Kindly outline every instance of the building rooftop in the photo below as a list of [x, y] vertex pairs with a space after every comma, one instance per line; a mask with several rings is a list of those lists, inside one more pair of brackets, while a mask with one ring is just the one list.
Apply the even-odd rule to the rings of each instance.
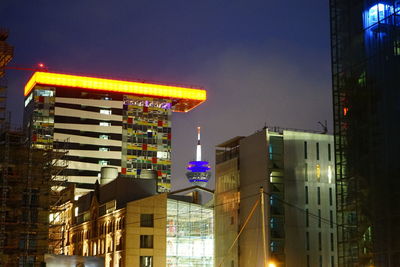
[[101, 78], [46, 72], [35, 72], [27, 83], [24, 89], [24, 95], [27, 96], [36, 85], [63, 87], [68, 88], [72, 90], [77, 89], [82, 89], [107, 92], [119, 93], [160, 98], [165, 98], [172, 99], [172, 110], [176, 112], [187, 112], [204, 102], [207, 98], [206, 90], [198, 88], [192, 88], [151, 83], [132, 81], [117, 80]]

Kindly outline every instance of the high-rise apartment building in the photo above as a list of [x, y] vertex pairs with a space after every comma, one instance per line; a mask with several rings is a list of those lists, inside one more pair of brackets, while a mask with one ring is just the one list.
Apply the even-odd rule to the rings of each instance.
[[32, 147], [44, 149], [55, 149], [66, 144], [69, 152], [67, 156], [68, 168], [63, 172], [69, 183], [73, 183], [82, 191], [93, 189], [93, 185], [100, 175], [101, 166], [117, 167], [123, 176], [134, 178], [158, 178], [158, 192], [166, 192], [170, 191], [171, 165], [171, 112], [187, 112], [199, 105], [206, 100], [206, 90], [175, 86], [128, 81], [115, 80], [45, 72], [36, 72], [26, 84], [24, 93], [25, 97], [25, 113], [24, 122], [28, 137]]
[[[336, 215], [334, 169], [333, 139], [332, 135], [297, 131], [266, 128], [248, 137], [236, 137], [217, 146], [216, 157], [215, 220], [215, 250], [216, 266], [231, 267], [264, 266], [262, 219], [260, 195], [260, 187], [263, 187], [265, 203], [264, 210], [266, 256], [269, 266], [330, 267], [337, 267], [336, 248], [336, 230], [335, 219]], [[240, 237], [235, 241], [244, 225]]]
[[400, 266], [400, 212], [398, 208], [400, 204], [400, 174], [398, 164], [398, 155], [400, 148], [400, 142], [397, 136], [400, 126], [396, 121], [400, 114], [399, 70], [400, 66], [400, 1], [396, 0], [381, 1], [373, 0], [330, 0], [333, 93], [334, 107], [334, 122], [338, 217], [338, 252], [339, 266]]

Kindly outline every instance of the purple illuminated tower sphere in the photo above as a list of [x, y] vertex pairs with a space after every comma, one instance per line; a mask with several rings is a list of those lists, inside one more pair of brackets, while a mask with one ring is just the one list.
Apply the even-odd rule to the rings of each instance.
[[188, 179], [191, 184], [203, 187], [206, 187], [207, 183], [209, 180], [211, 176], [209, 162], [201, 160], [201, 154], [200, 133], [200, 127], [197, 127], [198, 133], [198, 140], [196, 150], [196, 160], [194, 161], [190, 161], [187, 167], [188, 172], [186, 174], [187, 179]]

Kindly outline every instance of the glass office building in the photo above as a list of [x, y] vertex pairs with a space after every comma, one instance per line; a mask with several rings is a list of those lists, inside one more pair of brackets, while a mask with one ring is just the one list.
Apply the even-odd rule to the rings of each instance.
[[352, 0], [330, 0], [332, 64], [336, 166], [338, 233], [338, 254], [339, 266], [400, 266], [400, 215], [399, 166], [397, 161], [400, 148], [400, 142], [397, 136], [400, 126], [397, 122], [400, 111], [400, 1]]
[[167, 249], [166, 253], [167, 257], [167, 267], [192, 267], [197, 266], [206, 267], [210, 267], [214, 266], [214, 246], [213, 223], [213, 209], [205, 207], [201, 205], [176, 200], [172, 199], [168, 199], [167, 206]]

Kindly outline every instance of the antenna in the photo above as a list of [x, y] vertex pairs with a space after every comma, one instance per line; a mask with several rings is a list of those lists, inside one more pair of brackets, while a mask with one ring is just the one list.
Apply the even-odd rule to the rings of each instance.
[[197, 126], [198, 138], [196, 150], [196, 161], [201, 161], [201, 150], [200, 135], [200, 125], [198, 128]]
[[328, 132], [327, 121], [326, 119], [324, 124], [319, 121], [318, 120], [318, 124], [320, 124], [322, 128], [323, 129], [322, 134], [326, 134]]

